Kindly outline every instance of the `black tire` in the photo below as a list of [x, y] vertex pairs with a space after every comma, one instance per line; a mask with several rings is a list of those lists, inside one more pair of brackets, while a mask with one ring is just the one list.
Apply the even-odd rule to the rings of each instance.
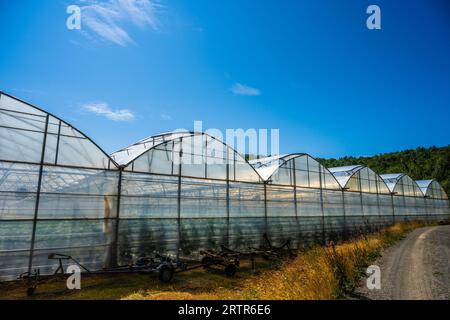
[[28, 288], [27, 289], [27, 296], [31, 296], [34, 295], [35, 291], [36, 288], [32, 287]]
[[209, 269], [213, 263], [213, 259], [211, 257], [205, 256], [201, 259], [201, 263], [203, 266], [204, 267], [202, 268]]
[[237, 266], [234, 264], [228, 264], [225, 268], [225, 275], [229, 277], [233, 277], [236, 274], [237, 270]]
[[159, 270], [159, 280], [162, 282], [167, 283], [171, 281], [173, 277], [174, 273], [174, 269], [168, 266], [162, 266]]

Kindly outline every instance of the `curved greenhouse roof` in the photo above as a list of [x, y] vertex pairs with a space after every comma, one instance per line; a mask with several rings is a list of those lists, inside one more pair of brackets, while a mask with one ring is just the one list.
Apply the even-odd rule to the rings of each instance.
[[328, 168], [330, 172], [334, 175], [337, 181], [338, 181], [342, 188], [346, 188], [346, 186], [350, 178], [357, 172], [361, 169], [365, 167], [361, 165], [352, 165], [350, 166], [345, 166]]
[[260, 175], [264, 180], [268, 180], [282, 165], [293, 157], [305, 155], [306, 154], [283, 154], [285, 155], [280, 155], [251, 160], [248, 162], [257, 170]]
[[421, 189], [417, 183], [413, 179], [407, 175], [403, 173], [396, 173], [392, 174], [383, 174], [379, 176], [384, 180], [386, 184], [389, 188], [392, 193], [399, 195], [412, 196], [423, 197], [424, 195]]
[[236, 151], [221, 141], [214, 137], [205, 133], [199, 132], [172, 132], [155, 135], [142, 140], [126, 148], [113, 153], [111, 156], [126, 171], [171, 175], [181, 175], [187, 177], [226, 180], [248, 182], [259, 182], [262, 180], [257, 171]]
[[423, 194], [427, 197], [435, 199], [448, 199], [448, 197], [446, 193], [440, 184], [437, 180], [431, 179], [433, 180], [417, 180], [416, 182], [417, 184], [420, 188]]
[[290, 154], [257, 159], [250, 161], [264, 180], [274, 184], [302, 187], [306, 187], [341, 190], [341, 187], [334, 177], [327, 168], [322, 165], [315, 159], [309, 155], [304, 153], [293, 153], [295, 154]]
[[156, 146], [165, 142], [173, 140], [180, 137], [193, 135], [189, 132], [170, 132], [166, 133], [163, 133], [145, 138], [127, 147], [115, 152], [110, 155], [118, 164], [122, 166], [126, 166], [148, 150]]
[[354, 165], [352, 166], [345, 166], [339, 167], [329, 168], [330, 171], [345, 190], [384, 194], [389, 194], [390, 190], [386, 184], [380, 176], [367, 166], [361, 165]]
[[0, 160], [22, 162], [37, 164], [41, 163], [45, 164], [102, 169], [116, 169], [117, 165], [93, 140], [66, 122], [53, 115], [10, 95], [0, 92], [0, 133], [1, 149]]

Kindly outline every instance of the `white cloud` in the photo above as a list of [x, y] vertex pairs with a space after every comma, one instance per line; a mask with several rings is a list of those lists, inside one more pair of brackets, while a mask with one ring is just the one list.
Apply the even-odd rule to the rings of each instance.
[[255, 96], [257, 96], [261, 95], [261, 91], [258, 89], [245, 85], [238, 83], [237, 83], [232, 86], [231, 91], [236, 95]]
[[80, 0], [79, 5], [81, 9], [81, 21], [83, 33], [89, 37], [96, 35], [105, 40], [121, 46], [125, 46], [136, 43], [125, 29], [124, 24], [130, 23], [142, 28], [149, 27], [157, 31], [159, 27], [159, 21], [157, 17], [157, 11], [161, 6], [153, 0], [110, 0], [102, 2], [95, 0]]
[[164, 120], [168, 121], [172, 120], [172, 118], [169, 114], [165, 113], [162, 113], [160, 116], [162, 120]]
[[107, 103], [99, 102], [101, 103], [88, 103], [81, 106], [85, 110], [100, 116], [103, 116], [110, 120], [115, 121], [129, 121], [134, 120], [135, 116], [133, 112], [127, 109], [112, 110]]

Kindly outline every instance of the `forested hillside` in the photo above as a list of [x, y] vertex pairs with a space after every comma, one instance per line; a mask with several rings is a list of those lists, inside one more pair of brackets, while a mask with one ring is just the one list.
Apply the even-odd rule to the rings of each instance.
[[379, 174], [384, 173], [399, 173], [404, 172], [411, 176], [415, 180], [436, 178], [444, 188], [447, 194], [450, 195], [450, 145], [443, 147], [420, 148], [383, 154], [367, 157], [345, 157], [337, 159], [318, 159], [321, 163], [327, 167], [332, 167], [359, 164], [365, 165], [369, 167]]

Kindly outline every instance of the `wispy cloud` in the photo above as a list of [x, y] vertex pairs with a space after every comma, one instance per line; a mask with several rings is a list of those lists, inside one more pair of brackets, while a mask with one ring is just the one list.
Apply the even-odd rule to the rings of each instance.
[[80, 0], [79, 5], [81, 9], [81, 19], [83, 34], [91, 38], [97, 36], [104, 40], [114, 43], [121, 46], [125, 46], [136, 43], [125, 29], [125, 25], [130, 23], [141, 28], [149, 27], [155, 30], [159, 30], [159, 21], [157, 15], [159, 9], [162, 6], [153, 0], [110, 0], [101, 2], [96, 0]]
[[129, 121], [134, 120], [135, 116], [133, 112], [127, 109], [112, 110], [107, 103], [100, 102], [98, 103], [87, 103], [81, 106], [83, 109], [99, 116], [103, 116], [110, 120], [115, 121]]
[[258, 96], [261, 95], [261, 91], [258, 89], [245, 85], [238, 83], [236, 83], [232, 86], [231, 91], [236, 95], [254, 96]]
[[160, 114], [160, 116], [162, 120], [171, 121], [172, 119], [172, 118], [169, 114], [165, 113], [161, 113], [163, 114]]

